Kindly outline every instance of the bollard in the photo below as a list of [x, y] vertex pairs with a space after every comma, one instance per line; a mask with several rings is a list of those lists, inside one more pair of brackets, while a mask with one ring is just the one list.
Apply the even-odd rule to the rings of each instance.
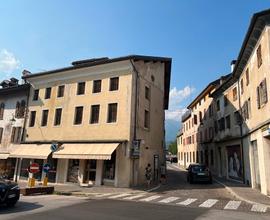
[[48, 177], [46, 177], [48, 176], [44, 177], [43, 182], [43, 186], [47, 186], [48, 184]]
[[29, 188], [30, 187], [34, 187], [35, 185], [35, 178], [29, 178], [28, 183]]

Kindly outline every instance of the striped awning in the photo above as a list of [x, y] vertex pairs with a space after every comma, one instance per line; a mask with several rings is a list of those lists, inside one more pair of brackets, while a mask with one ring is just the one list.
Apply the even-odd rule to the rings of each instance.
[[10, 153], [9, 157], [14, 158], [19, 158], [38, 159], [47, 159], [47, 158], [51, 152], [50, 146], [52, 145], [48, 144], [39, 144], [41, 145], [33, 144], [19, 144], [21, 145], [16, 145]]
[[98, 143], [82, 144], [78, 144], [74, 143], [76, 144], [65, 144], [60, 147], [59, 150], [53, 153], [53, 158], [77, 159], [88, 159], [105, 160], [109, 160], [111, 159], [111, 155], [114, 151], [119, 145], [119, 143]]

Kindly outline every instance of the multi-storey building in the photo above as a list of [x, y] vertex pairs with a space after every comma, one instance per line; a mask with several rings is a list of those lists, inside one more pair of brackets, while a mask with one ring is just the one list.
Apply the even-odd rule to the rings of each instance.
[[[270, 74], [269, 70], [270, 64], [270, 10], [266, 10], [255, 14], [252, 19], [237, 59], [233, 64], [232, 74], [221, 84], [211, 94], [215, 108], [214, 115], [214, 137], [212, 141], [214, 145], [214, 172], [220, 176], [233, 180], [240, 181], [260, 190], [264, 194], [270, 195], [270, 120], [269, 116], [270, 110], [269, 96]], [[184, 131], [183, 138], [186, 135]]]
[[[49, 163], [51, 167], [48, 177], [50, 182], [62, 183], [75, 182], [81, 185], [99, 185], [104, 184], [125, 187], [145, 183], [145, 168], [149, 162], [152, 166], [154, 179], [158, 178], [159, 165], [164, 162], [164, 109], [168, 109], [168, 102], [170, 81], [171, 63], [171, 58], [143, 56], [135, 55], [111, 59], [106, 58], [86, 60], [73, 62], [70, 67], [38, 73], [24, 75], [23, 77], [30, 85], [29, 106], [29, 113], [27, 118], [26, 131], [23, 143], [14, 150], [11, 155], [18, 158], [24, 158], [20, 161], [18, 175], [22, 178], [27, 178], [28, 174], [23, 171], [34, 161], [40, 164]], [[40, 180], [44, 174], [40, 172], [34, 176]]]
[[0, 140], [1, 144], [0, 149], [0, 174], [9, 178], [13, 178], [16, 168], [15, 169], [16, 162], [16, 158], [10, 158], [10, 153], [16, 145], [20, 143], [22, 138], [24, 125], [29, 86], [26, 84], [19, 84], [17, 79], [12, 78], [9, 80], [5, 80], [0, 84], [2, 88], [0, 90]]

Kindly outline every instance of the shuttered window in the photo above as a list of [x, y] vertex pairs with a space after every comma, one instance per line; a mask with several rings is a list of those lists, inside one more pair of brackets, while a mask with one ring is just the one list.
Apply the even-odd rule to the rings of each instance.
[[0, 142], [1, 144], [3, 133], [3, 128], [0, 128]]
[[268, 102], [268, 99], [267, 90], [266, 77], [259, 85], [257, 88], [257, 106], [259, 110], [262, 106]]
[[20, 143], [21, 138], [21, 134], [22, 128], [20, 127], [13, 127], [12, 130], [11, 139], [11, 143]]
[[6, 104], [2, 103], [0, 105], [0, 120], [3, 120], [4, 111], [5, 107], [5, 105]]
[[257, 64], [258, 68], [261, 66], [263, 61], [262, 60], [262, 55], [261, 46], [260, 44], [256, 52], [257, 56]]

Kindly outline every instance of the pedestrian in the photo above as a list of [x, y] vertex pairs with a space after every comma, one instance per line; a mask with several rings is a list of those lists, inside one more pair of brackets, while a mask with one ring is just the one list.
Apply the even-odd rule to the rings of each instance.
[[166, 168], [164, 164], [165, 163], [161, 164], [160, 168], [160, 172], [161, 176], [160, 181], [163, 185], [164, 184], [166, 183]]
[[147, 187], [149, 188], [151, 183], [152, 177], [152, 172], [151, 165], [148, 163], [147, 167], [145, 169], [145, 175], [147, 183]]

